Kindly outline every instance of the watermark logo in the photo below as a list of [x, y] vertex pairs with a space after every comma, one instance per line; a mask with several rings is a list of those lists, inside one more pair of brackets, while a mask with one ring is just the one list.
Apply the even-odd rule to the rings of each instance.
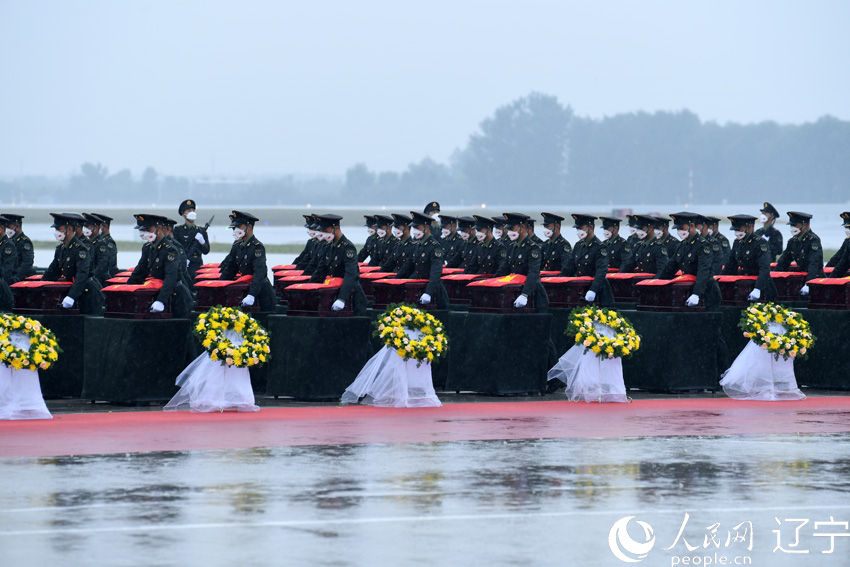
[[655, 543], [655, 537], [653, 529], [648, 523], [638, 520], [635, 521], [643, 530], [645, 541], [635, 541], [628, 532], [628, 523], [636, 517], [634, 516], [627, 516], [616, 521], [609, 532], [608, 542], [611, 550], [614, 555], [623, 562], [632, 563], [637, 563], [644, 559], [652, 549]]

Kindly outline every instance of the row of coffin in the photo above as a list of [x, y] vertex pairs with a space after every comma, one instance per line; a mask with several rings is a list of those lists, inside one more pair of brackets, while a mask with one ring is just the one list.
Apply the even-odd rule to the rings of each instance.
[[[459, 269], [445, 268], [442, 279], [452, 306], [472, 312], [511, 313], [534, 312], [532, 307], [517, 309], [513, 305], [525, 282], [525, 276], [514, 274], [498, 278], [484, 274], [465, 274]], [[705, 311], [703, 303], [690, 308], [684, 305], [695, 283], [695, 276], [681, 275], [672, 280], [657, 280], [647, 273], [619, 273], [612, 269], [607, 276], [618, 304], [635, 304], [639, 310], [662, 311]], [[288, 315], [309, 316], [352, 316], [350, 300], [342, 311], [333, 311], [330, 306], [337, 298], [342, 278], [329, 278], [321, 283], [309, 283], [310, 277], [289, 264], [273, 267], [275, 292], [281, 305], [286, 306]], [[778, 302], [807, 302], [807, 308], [850, 310], [850, 278], [823, 278], [806, 281], [806, 272], [774, 272], [770, 273], [778, 291]], [[148, 279], [143, 285], [127, 285], [130, 272], [121, 272], [104, 287], [106, 317], [133, 318], [171, 318], [169, 305], [163, 313], [149, 313], [162, 284], [162, 280]], [[392, 303], [405, 302], [417, 304], [428, 280], [395, 279], [393, 273], [381, 272], [380, 268], [361, 265], [360, 284], [374, 308], [381, 309]], [[77, 314], [77, 310], [58, 307], [73, 282], [59, 281], [42, 281], [38, 275], [11, 286], [15, 299], [14, 312], [22, 314]], [[215, 305], [240, 306], [252, 281], [253, 276], [242, 276], [234, 280], [221, 280], [217, 264], [207, 264], [197, 273], [194, 287], [197, 311], [205, 311]], [[557, 272], [541, 272], [541, 280], [552, 308], [570, 308], [588, 305], [584, 298], [593, 279], [589, 277], [560, 277]], [[715, 276], [719, 284], [724, 305], [746, 305], [757, 276]], [[803, 285], [809, 285], [810, 295], [806, 297], [799, 295]], [[249, 312], [259, 310], [256, 306], [240, 308]], [[424, 309], [436, 309], [432, 304], [419, 306]]]

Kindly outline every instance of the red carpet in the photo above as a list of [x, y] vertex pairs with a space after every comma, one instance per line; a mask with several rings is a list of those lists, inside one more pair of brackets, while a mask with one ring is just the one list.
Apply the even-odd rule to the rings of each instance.
[[440, 408], [406, 409], [355, 407], [268, 408], [248, 415], [231, 412], [210, 414], [168, 413], [155, 411], [56, 415], [53, 420], [19, 421], [0, 421], [0, 457], [21, 456], [43, 456], [310, 445], [524, 439], [773, 434], [818, 434], [850, 432], [850, 396], [812, 398], [794, 402], [744, 402], [727, 399], [680, 399], [636, 401], [630, 404], [595, 404], [546, 401], [448, 404]]

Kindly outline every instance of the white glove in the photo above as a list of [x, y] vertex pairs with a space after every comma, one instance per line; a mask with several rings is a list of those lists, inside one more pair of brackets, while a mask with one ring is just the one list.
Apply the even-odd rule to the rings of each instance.
[[760, 289], [756, 288], [752, 290], [753, 291], [749, 294], [748, 299], [750, 301], [755, 301], [761, 298], [761, 293]]
[[248, 295], [243, 299], [242, 304], [244, 306], [253, 306], [254, 304], [255, 299], [253, 295]]
[[689, 307], [693, 307], [699, 304], [699, 296], [695, 294], [692, 294], [692, 295], [688, 297], [686, 301], [686, 305]]
[[420, 303], [428, 305], [431, 301], [431, 296], [424, 292], [420, 298]]
[[197, 234], [196, 232], [195, 238], [201, 245], [205, 244], [205, 239], [202, 233], [198, 232]]
[[521, 296], [518, 296], [514, 303], [514, 307], [517, 308], [522, 308], [526, 307], [528, 300], [527, 296], [523, 295], [519, 295]]
[[190, 264], [190, 260], [187, 259], [187, 268], [188, 268]]
[[159, 301], [154, 301], [150, 309], [151, 314], [152, 313], [159, 313], [164, 311], [164, 305], [163, 303]]
[[345, 302], [342, 300], [337, 299], [332, 305], [332, 310], [337, 311], [338, 311], [342, 310], [345, 306]]
[[804, 285], [801, 289], [800, 294], [803, 296], [807, 296], [809, 293], [809, 287], [808, 285]]
[[62, 307], [67, 309], [71, 308], [75, 304], [75, 300], [72, 298], [68, 296], [66, 296], [63, 300], [61, 306], [62, 304]]
[[593, 302], [594, 301], [596, 296], [596, 292], [590, 290], [586, 293], [585, 297], [585, 301], [589, 302]]

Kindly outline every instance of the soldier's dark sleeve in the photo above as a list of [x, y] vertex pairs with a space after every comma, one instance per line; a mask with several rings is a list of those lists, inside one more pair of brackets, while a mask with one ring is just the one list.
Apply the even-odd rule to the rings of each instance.
[[[789, 241], [788, 245], [777, 261], [776, 271], [788, 271], [791, 263], [794, 259], [793, 241]], [[772, 254], [773, 252], [772, 239], [768, 243]]]
[[225, 280], [233, 280], [238, 272], [238, 265], [236, 260], [239, 243], [234, 243], [231, 248], [230, 252], [228, 254], [219, 265], [220, 279]]
[[770, 239], [769, 246], [774, 259], [778, 255], [782, 254], [783, 248], [783, 236], [778, 230], [774, 230], [773, 235]]
[[4, 281], [9, 284], [15, 283], [16, 268], [17, 260], [17, 252], [14, 243], [9, 240], [6, 247], [3, 249], [2, 270], [2, 276]]
[[54, 257], [51, 263], [43, 274], [42, 279], [48, 281], [57, 281], [61, 275], [61, 263], [63, 255], [63, 244], [56, 247], [54, 253]]
[[296, 266], [297, 269], [302, 269], [308, 265], [310, 259], [311, 253], [311, 249], [314, 242], [311, 238], [307, 242], [304, 248], [298, 256], [293, 260], [292, 264]]
[[251, 256], [253, 280], [249, 289], [248, 294], [258, 298], [264, 282], [268, 281], [268, 273], [265, 248], [262, 244], [257, 244], [249, 253]]
[[755, 287], [763, 291], [767, 289], [770, 278], [771, 264], [773, 257], [769, 250], [768, 242], [761, 242], [758, 251], [759, 255], [758, 260], [759, 273], [756, 282]]
[[[309, 275], [313, 275], [318, 269], [326, 254], [326, 249], [331, 245], [326, 242], [320, 242], [314, 246], [310, 260], [304, 270], [304, 274]], [[325, 278], [322, 275], [322, 280]]]
[[833, 258], [840, 256], [837, 261], [832, 272], [828, 277], [835, 278], [841, 278], [845, 277], [850, 269], [850, 246], [846, 247], [841, 246], [844, 252], [839, 251]]
[[839, 261], [844, 255], [848, 249], [848, 243], [850, 243], [850, 239], [845, 239], [837, 253], [833, 255], [825, 265], [827, 267], [835, 267]]
[[357, 262], [365, 262], [367, 258], [371, 258], [374, 242], [374, 235], [370, 235], [372, 236], [367, 237], [366, 241], [361, 249], [357, 255]]
[[807, 271], [807, 280], [805, 281], [822, 277], [823, 269], [823, 249], [819, 242], [809, 242], [804, 244], [810, 248], [810, 249], [806, 257], [807, 262], [807, 266], [799, 266], [799, 269]]
[[137, 265], [128, 279], [127, 284], [132, 285], [139, 285], [143, 283], [149, 274], [149, 263], [148, 259], [151, 247], [147, 245], [143, 245], [140, 259]]
[[157, 300], [165, 304], [169, 301], [180, 279], [179, 265], [180, 259], [177, 249], [171, 246], [164, 246], [162, 251], [153, 251], [151, 252], [160, 254], [160, 259], [163, 264], [164, 273], [163, 284], [157, 296]]
[[95, 255], [94, 275], [103, 285], [110, 278], [109, 269], [109, 258], [107, 242], [105, 240], [101, 240], [96, 246], [97, 253]]
[[619, 272], [630, 273], [634, 272], [636, 264], [635, 257], [636, 259], [636, 252], [638, 248], [638, 244], [636, 243], [630, 245], [627, 241], [623, 248], [623, 252], [621, 262], [619, 268]]
[[535, 246], [529, 253], [527, 268], [526, 281], [523, 287], [522, 293], [529, 297], [532, 295], [540, 282], [540, 267], [542, 258], [540, 247]]
[[385, 251], [386, 253], [386, 257], [384, 262], [381, 266], [381, 272], [391, 272], [396, 271], [398, 250], [402, 243], [398, 241], [389, 244]]
[[581, 247], [581, 243], [577, 243], [576, 247], [574, 248], [566, 259], [566, 261], [562, 261], [561, 272], [560, 270], [559, 276], [564, 277], [574, 277], [577, 272], [576, 254], [578, 254]]
[[[736, 241], [733, 245], [729, 257], [725, 263], [721, 273], [723, 275], [738, 275], [738, 270], [739, 266], [737, 259], [736, 248], [738, 248], [742, 245], [740, 241]], [[768, 244], [765, 242], [760, 242], [759, 246]], [[763, 256], [768, 257], [765, 253]]]
[[[501, 258], [496, 271], [493, 277], [501, 277], [509, 274], [511, 269], [510, 262], [510, 252], [507, 248], [503, 246], [499, 253]], [[481, 252], [478, 249], [477, 252]]]
[[201, 246], [201, 253], [204, 255], [209, 254], [210, 250], [210, 240], [207, 233], [207, 230], [203, 229], [199, 229], [199, 231], [204, 237], [205, 242]]
[[310, 283], [323, 283], [330, 271], [330, 269], [327, 263], [326, 256], [325, 254], [318, 255], [321, 250], [325, 247], [316, 247], [314, 256], [314, 260], [311, 260], [311, 266], [315, 260], [315, 265], [310, 274], [311, 276]]
[[426, 287], [425, 293], [435, 297], [437, 287], [441, 283], [443, 264], [443, 260], [445, 255], [444, 248], [438, 245], [436, 246], [430, 247], [429, 253], [431, 256], [431, 263], [429, 277], [429, 281]]
[[708, 244], [698, 246], [697, 255], [697, 271], [695, 284], [692, 293], [701, 297], [706, 291], [710, 282], [713, 278], [713, 255], [711, 246]]
[[409, 254], [403, 264], [397, 269], [395, 278], [400, 279], [409, 278], [415, 269], [415, 254]]
[[[466, 261], [466, 266], [464, 269], [464, 273], [473, 274], [483, 273], [483, 266], [480, 260], [479, 254], [480, 248], [476, 246], [469, 251]], [[497, 249], [495, 253], [499, 254], [501, 252]]]
[[721, 270], [723, 265], [727, 262], [731, 253], [731, 247], [727, 239], [723, 238], [720, 242], [720, 265], [716, 267], [715, 274], [719, 274]]
[[607, 276], [609, 264], [609, 254], [604, 244], [603, 244], [597, 252], [595, 262], [595, 268], [594, 279], [590, 286], [589, 290], [599, 294], [602, 287], [607, 280]]
[[74, 282], [67, 295], [76, 301], [83, 293], [90, 277], [90, 272], [91, 268], [90, 264], [91, 258], [90, 254], [83, 245], [69, 252], [76, 256], [75, 260], [76, 264], [76, 270], [74, 278]]
[[659, 249], [659, 253], [657, 263], [656, 279], [663, 279], [668, 280], [673, 278], [679, 269], [679, 264], [676, 260], [674, 255], [670, 255], [666, 247], [661, 247], [668, 252], [666, 255]]
[[25, 241], [23, 241], [20, 248], [18, 251], [18, 259], [19, 261], [16, 267], [15, 281], [19, 281], [24, 280], [33, 269], [34, 259], [34, 250], [32, 244]]
[[356, 255], [356, 249], [353, 244], [348, 247], [344, 253], [344, 272], [343, 281], [338, 295], [338, 299], [348, 303], [352, 291], [359, 280], [359, 270], [358, 261]]
[[567, 241], [567, 243], [557, 245], [557, 249], [553, 252], [560, 257], [560, 262], [563, 272], [563, 266], [572, 266], [573, 273], [575, 273], [575, 261], [571, 245]]

